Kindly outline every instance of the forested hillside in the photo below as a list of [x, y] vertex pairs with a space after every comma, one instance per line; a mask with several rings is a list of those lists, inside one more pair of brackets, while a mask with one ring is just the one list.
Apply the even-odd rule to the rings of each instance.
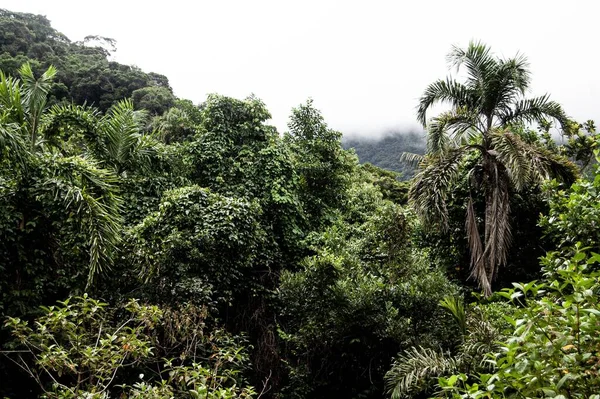
[[[523, 98], [531, 78], [524, 57], [501, 59], [480, 42], [452, 50], [449, 58], [467, 73], [430, 84], [420, 99], [417, 117], [426, 127], [426, 146], [412, 136], [395, 135], [383, 140], [399, 151], [423, 152], [413, 179], [400, 183], [397, 173], [360, 162], [354, 152], [342, 148], [342, 134], [332, 129], [309, 99], [291, 110], [285, 133], [268, 124], [270, 112], [259, 98], [236, 99], [213, 93], [200, 105], [173, 96], [165, 77], [108, 61], [107, 49], [73, 42], [53, 29], [46, 17], [2, 11], [0, 21], [0, 396], [10, 398], [212, 398], [516, 398], [531, 397], [596, 398], [599, 390], [600, 240], [598, 233], [600, 171], [594, 166], [599, 140], [592, 122], [581, 125], [568, 119], [562, 107], [548, 97]], [[564, 145], [557, 145], [548, 134], [552, 123], [565, 135]], [[437, 102], [447, 102], [450, 110], [437, 116], [427, 114]]]
[[358, 136], [344, 137], [342, 144], [345, 149], [354, 149], [361, 163], [369, 163], [384, 169], [394, 171], [400, 173], [401, 180], [409, 180], [415, 173], [415, 166], [401, 160], [400, 155], [405, 152], [419, 154], [424, 154], [426, 145], [424, 133], [391, 131], [384, 134], [382, 137], [372, 138], [364, 136]]
[[154, 114], [160, 114], [173, 105], [175, 100], [167, 78], [161, 74], [143, 72], [137, 67], [117, 63], [108, 59], [117, 44], [114, 39], [97, 36], [88, 36], [81, 42], [73, 42], [52, 27], [49, 20], [44, 16], [12, 12], [0, 9], [0, 68], [6, 75], [17, 76], [20, 66], [28, 62], [37, 77], [51, 65], [58, 70], [47, 99], [52, 103], [64, 100], [93, 106], [104, 112], [115, 102], [124, 98], [135, 98], [136, 108], [143, 108]]

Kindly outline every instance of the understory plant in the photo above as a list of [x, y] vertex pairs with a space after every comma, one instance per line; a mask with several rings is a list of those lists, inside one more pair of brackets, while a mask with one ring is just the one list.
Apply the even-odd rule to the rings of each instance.
[[37, 383], [42, 392], [42, 398], [53, 399], [73, 399], [77, 398], [102, 399], [117, 396], [123, 398], [153, 398], [157, 399], [180, 398], [251, 398], [256, 394], [252, 388], [244, 385], [240, 373], [248, 359], [245, 349], [218, 345], [218, 339], [208, 343], [212, 352], [209, 357], [184, 355], [171, 359], [157, 359], [159, 331], [170, 323], [164, 319], [165, 312], [160, 307], [144, 305], [133, 299], [121, 309], [110, 309], [107, 304], [84, 295], [80, 297], [72, 297], [53, 306], [42, 308], [43, 314], [32, 324], [17, 318], [8, 318], [6, 324], [20, 344], [13, 350], [4, 352]]

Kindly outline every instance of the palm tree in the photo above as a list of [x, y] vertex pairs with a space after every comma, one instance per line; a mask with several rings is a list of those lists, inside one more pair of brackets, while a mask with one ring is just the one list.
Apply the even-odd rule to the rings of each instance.
[[[88, 287], [92, 282], [97, 273], [111, 264], [120, 235], [120, 199], [117, 192], [117, 177], [112, 171], [102, 168], [98, 161], [84, 154], [71, 155], [49, 145], [46, 139], [48, 112], [46, 99], [56, 72], [52, 66], [40, 77], [36, 79], [28, 63], [20, 68], [20, 79], [7, 76], [0, 71], [0, 164], [3, 179], [8, 182], [3, 193], [8, 198], [27, 198], [39, 208], [39, 213], [44, 214], [43, 204], [55, 204], [64, 210], [64, 214], [81, 221], [80, 226], [87, 239], [86, 245], [89, 253]], [[28, 217], [23, 210], [20, 222], [21, 230], [26, 225]], [[81, 108], [80, 113], [90, 121], [95, 120]], [[21, 209], [23, 204], [17, 202], [14, 209]]]
[[416, 346], [410, 348], [398, 354], [385, 377], [386, 390], [392, 399], [417, 396], [430, 390], [436, 384], [437, 378], [471, 370], [489, 371], [490, 363], [486, 361], [488, 354], [498, 350], [500, 340], [505, 338], [497, 326], [490, 322], [484, 311], [477, 306], [465, 308], [462, 298], [447, 296], [440, 302], [440, 306], [449, 312], [457, 323], [460, 329], [460, 341], [452, 352]]
[[19, 70], [21, 80], [7, 76], [0, 70], [0, 108], [3, 112], [2, 119], [4, 122], [8, 121], [23, 130], [29, 137], [30, 146], [33, 150], [38, 143], [38, 132], [43, 112], [46, 107], [47, 95], [52, 85], [52, 80], [56, 74], [56, 69], [51, 65], [40, 77], [36, 79], [29, 64], [25, 63]]
[[[530, 83], [530, 74], [526, 58], [521, 55], [507, 59], [497, 58], [485, 44], [471, 42], [466, 50], [455, 47], [448, 56], [449, 65], [466, 70], [466, 82], [460, 82], [449, 77], [445, 80], [439, 80], [429, 85], [420, 99], [417, 118], [425, 127], [427, 120], [427, 111], [436, 103], [446, 103], [451, 109], [431, 119], [428, 124], [427, 152], [421, 161], [421, 169], [414, 180], [409, 197], [417, 212], [426, 225], [447, 228], [448, 218], [445, 202], [448, 192], [459, 177], [466, 173], [472, 188], [484, 191], [485, 211], [483, 217], [484, 233], [482, 238], [472, 196], [468, 198], [466, 221], [465, 225], [471, 254], [470, 275], [483, 290], [486, 296], [492, 294], [491, 285], [501, 266], [505, 264], [511, 240], [509, 199], [511, 192], [552, 177], [572, 180], [577, 172], [573, 165], [542, 147], [526, 143], [515, 131], [514, 127], [554, 118], [562, 126], [567, 124], [568, 120], [561, 106], [546, 95], [529, 99], [524, 97]], [[465, 168], [469, 159], [476, 162], [469, 169]]]
[[76, 128], [82, 130], [85, 147], [84, 151], [103, 163], [107, 167], [111, 168], [119, 175], [129, 170], [143, 169], [147, 166], [152, 155], [157, 152], [158, 140], [152, 135], [143, 133], [147, 117], [147, 111], [135, 111], [133, 103], [129, 98], [116, 102], [103, 117], [94, 109], [73, 104], [59, 104], [50, 108], [46, 116], [42, 129], [48, 141], [66, 126], [72, 129]]

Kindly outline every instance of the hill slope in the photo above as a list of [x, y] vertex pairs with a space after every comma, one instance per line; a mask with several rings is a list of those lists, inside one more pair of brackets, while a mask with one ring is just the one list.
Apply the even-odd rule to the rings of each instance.
[[49, 20], [43, 16], [0, 9], [0, 69], [7, 75], [18, 76], [18, 70], [22, 64], [29, 62], [36, 76], [41, 75], [50, 65], [54, 65], [58, 71], [55, 83], [50, 94], [50, 102], [64, 101], [95, 106], [104, 112], [116, 101], [125, 98], [133, 97], [136, 104], [154, 114], [161, 114], [174, 103], [175, 99], [167, 78], [157, 73], [147, 73], [134, 66], [125, 65], [108, 60], [111, 52], [115, 50], [116, 43], [113, 39], [97, 36], [88, 36], [81, 42], [74, 42], [52, 27]]
[[346, 149], [354, 148], [358, 156], [361, 163], [370, 163], [381, 168], [402, 173], [402, 178], [408, 180], [416, 173], [414, 168], [400, 161], [400, 157], [403, 152], [409, 152], [421, 154], [425, 153], [425, 138], [423, 134], [414, 132], [406, 133], [396, 131], [389, 133], [382, 138], [377, 140], [366, 138], [345, 138], [342, 146]]

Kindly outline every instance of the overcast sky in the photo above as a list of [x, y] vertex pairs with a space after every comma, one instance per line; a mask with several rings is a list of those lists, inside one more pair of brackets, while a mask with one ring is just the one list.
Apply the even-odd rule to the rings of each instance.
[[519, 0], [488, 1], [476, 0], [405, 1], [249, 0], [94, 1], [0, 0], [0, 8], [46, 15], [56, 29], [75, 41], [91, 34], [116, 38], [118, 50], [114, 58], [121, 63], [137, 65], [145, 71], [161, 73], [168, 77], [176, 95], [200, 103], [211, 92], [242, 98], [253, 93], [266, 102], [277, 128], [284, 131], [291, 108], [311, 97], [331, 126], [345, 133], [377, 134], [387, 129], [416, 127], [415, 108], [419, 97], [429, 83], [448, 74], [445, 57], [453, 45], [466, 46], [472, 38], [490, 44], [498, 55], [509, 57], [521, 52], [528, 56], [533, 74], [532, 95], [548, 93], [565, 107], [568, 114], [580, 121], [599, 118], [600, 79], [598, 22], [600, 7], [594, 0], [549, 1]]

